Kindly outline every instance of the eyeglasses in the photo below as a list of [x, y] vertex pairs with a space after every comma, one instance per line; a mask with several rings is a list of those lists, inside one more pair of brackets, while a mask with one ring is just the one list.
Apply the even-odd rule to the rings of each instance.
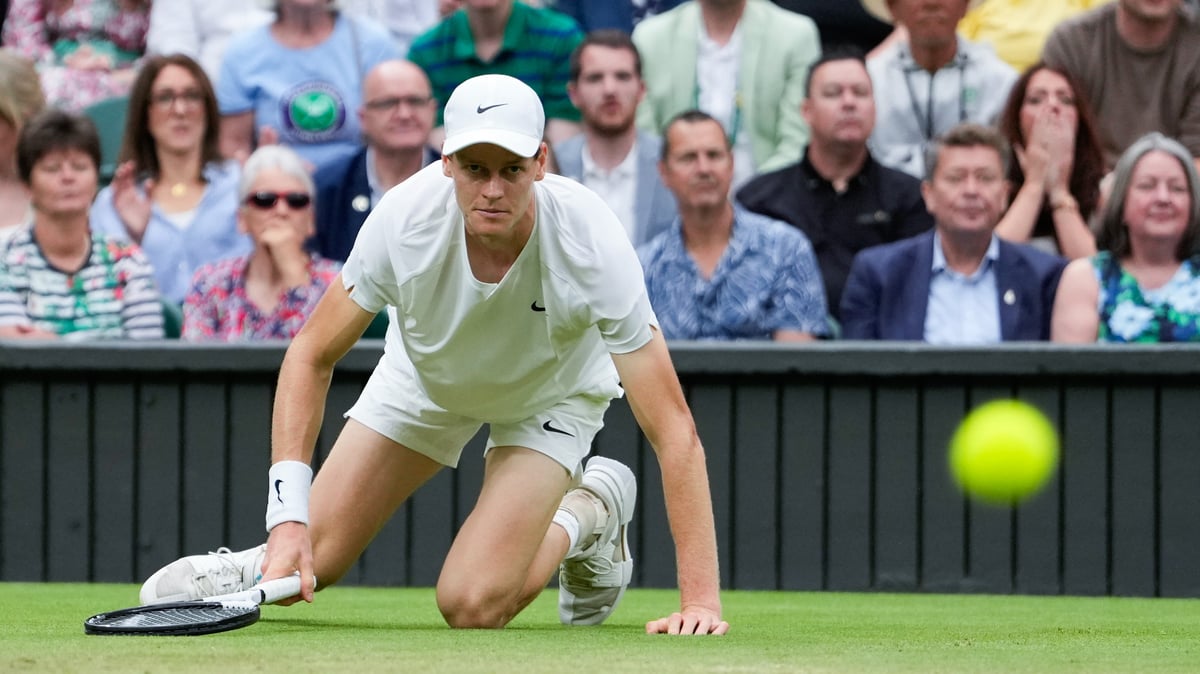
[[312, 201], [311, 195], [303, 192], [293, 192], [281, 193], [265, 191], [251, 193], [245, 200], [245, 204], [264, 210], [274, 208], [281, 197], [292, 210], [300, 210], [308, 207]]
[[154, 105], [164, 110], [172, 108], [177, 101], [182, 102], [185, 107], [194, 107], [202, 105], [205, 99], [203, 93], [197, 90], [189, 90], [178, 92], [171, 90], [164, 90], [151, 95], [150, 102]]
[[393, 97], [375, 100], [366, 102], [365, 105], [368, 110], [379, 112], [393, 110], [401, 106], [406, 106], [412, 109], [422, 108], [431, 102], [432, 97], [408, 96], [404, 97]]

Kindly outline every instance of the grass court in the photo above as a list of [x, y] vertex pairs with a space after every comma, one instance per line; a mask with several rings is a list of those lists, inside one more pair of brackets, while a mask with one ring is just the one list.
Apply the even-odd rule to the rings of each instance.
[[81, 622], [92, 614], [137, 604], [137, 585], [0, 583], [0, 672], [285, 672], [542, 674], [707, 673], [1019, 673], [1200, 672], [1200, 605], [1195, 600], [957, 595], [808, 593], [732, 591], [724, 593], [725, 613], [733, 628], [724, 638], [674, 638], [644, 635], [643, 623], [676, 605], [676, 591], [631, 589], [612, 618], [600, 628], [568, 628], [557, 623], [555, 590], [548, 590], [506, 629], [497, 631], [450, 630], [437, 612], [432, 589], [336, 587], [318, 594], [315, 605], [264, 607], [262, 621], [241, 630], [200, 637], [121, 637], [84, 635]]

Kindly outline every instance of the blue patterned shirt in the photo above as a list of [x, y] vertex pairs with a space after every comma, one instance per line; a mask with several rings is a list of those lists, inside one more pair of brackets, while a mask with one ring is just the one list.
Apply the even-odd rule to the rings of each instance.
[[771, 339], [777, 330], [796, 330], [819, 336], [828, 334], [827, 309], [823, 285], [812, 247], [805, 235], [787, 224], [735, 207], [732, 236], [710, 279], [704, 278], [685, 248], [680, 222], [639, 248], [649, 298], [666, 339], [708, 339], [712, 340]]

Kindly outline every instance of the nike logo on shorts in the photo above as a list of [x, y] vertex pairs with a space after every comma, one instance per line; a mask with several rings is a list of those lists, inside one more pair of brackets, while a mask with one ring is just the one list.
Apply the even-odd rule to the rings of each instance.
[[543, 429], [550, 432], [561, 434], [571, 437], [575, 437], [572, 433], [556, 428], [551, 425], [551, 421], [547, 420], [542, 426]]

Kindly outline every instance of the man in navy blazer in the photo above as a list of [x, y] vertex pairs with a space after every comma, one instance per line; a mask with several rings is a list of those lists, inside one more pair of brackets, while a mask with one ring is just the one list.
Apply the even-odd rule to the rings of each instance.
[[992, 233], [1007, 205], [1006, 158], [1010, 155], [1004, 139], [992, 128], [965, 123], [954, 128], [930, 147], [922, 193], [935, 222], [934, 230], [904, 240], [865, 249], [855, 257], [841, 302], [842, 338], [851, 339], [919, 340], [937, 344], [984, 344], [1002, 341], [1048, 340], [1054, 297], [1065, 260], [1025, 245], [1002, 241]]
[[657, 170], [662, 145], [657, 137], [638, 130], [635, 124], [637, 107], [646, 94], [641, 75], [641, 61], [637, 48], [626, 33], [614, 29], [590, 32], [572, 55], [568, 95], [581, 112], [583, 133], [555, 144], [553, 150], [560, 174], [577, 181], [595, 191], [608, 203], [624, 226], [635, 246], [642, 244], [670, 226], [677, 216], [675, 196], [665, 187]]
[[428, 145], [437, 103], [432, 97], [429, 80], [419, 67], [409, 61], [389, 60], [376, 65], [364, 79], [362, 105], [358, 113], [366, 146], [353, 155], [322, 167], [314, 177], [317, 190], [315, 202], [316, 233], [312, 241], [313, 251], [328, 259], [345, 261], [368, 214], [386, 191], [440, 157], [440, 153]]

